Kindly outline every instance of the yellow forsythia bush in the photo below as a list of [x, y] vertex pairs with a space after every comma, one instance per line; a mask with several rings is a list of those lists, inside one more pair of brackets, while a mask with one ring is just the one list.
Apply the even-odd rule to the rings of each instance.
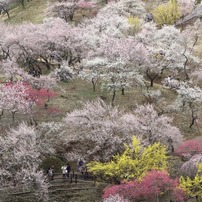
[[167, 3], [165, 3], [160, 5], [154, 9], [152, 13], [154, 18], [154, 20], [157, 24], [157, 25], [161, 27], [161, 26], [166, 25], [170, 25], [174, 24], [176, 20], [180, 18], [180, 13], [179, 8], [177, 2], [177, 0], [171, 0]]
[[140, 180], [143, 176], [144, 177], [147, 172], [147, 171], [154, 170], [166, 170], [167, 166], [167, 164], [166, 147], [165, 147], [159, 143], [153, 143], [155, 144], [147, 146], [146, 148], [142, 147], [140, 141], [135, 137], [133, 137], [132, 145], [131, 147], [127, 145], [125, 150], [122, 155], [118, 154], [114, 156], [110, 162], [105, 163], [95, 162], [91, 162], [87, 165], [90, 172], [97, 176], [101, 176], [106, 179], [110, 179], [114, 180], [119, 181], [123, 180], [136, 179]]
[[181, 176], [179, 180], [180, 182], [180, 186], [185, 192], [188, 197], [197, 197], [202, 200], [202, 172], [201, 174], [202, 170], [202, 162], [198, 167], [198, 171], [195, 177], [192, 179], [188, 177], [184, 178], [186, 177]]
[[140, 23], [141, 25], [139, 17], [130, 16], [129, 18], [128, 16], [128, 22], [131, 26], [131, 30], [130, 28], [131, 34], [134, 34], [138, 32], [138, 30], [139, 32], [141, 27]]

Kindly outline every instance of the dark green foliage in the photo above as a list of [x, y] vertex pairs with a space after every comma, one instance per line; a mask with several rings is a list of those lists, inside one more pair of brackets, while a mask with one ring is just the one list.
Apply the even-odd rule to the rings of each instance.
[[41, 163], [40, 168], [41, 168], [45, 171], [46, 171], [52, 166], [54, 166], [54, 171], [57, 173], [61, 172], [61, 168], [64, 163], [60, 158], [56, 157], [48, 157]]

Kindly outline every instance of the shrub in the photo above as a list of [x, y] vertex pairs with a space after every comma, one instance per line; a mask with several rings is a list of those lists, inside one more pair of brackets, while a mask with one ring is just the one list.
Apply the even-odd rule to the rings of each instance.
[[[197, 167], [198, 169], [196, 176], [192, 179], [189, 177], [187, 177], [185, 178], [181, 176], [180, 179], [180, 186], [185, 192], [188, 198], [191, 197], [195, 197], [202, 199], [202, 177], [201, 173], [202, 169], [202, 163], [199, 163]], [[197, 201], [199, 201], [198, 199]]]
[[188, 140], [184, 142], [180, 145], [178, 147], [175, 151], [175, 155], [176, 154], [180, 156], [183, 157], [191, 156], [190, 157], [196, 154], [202, 154], [202, 140]]
[[140, 18], [138, 17], [130, 16], [129, 18], [128, 16], [128, 21], [131, 26], [131, 30], [130, 28], [131, 34], [134, 34], [138, 32], [139, 30], [140, 32], [141, 27], [140, 22]]
[[117, 194], [124, 199], [132, 201], [147, 201], [151, 202], [156, 201], [157, 198], [161, 200], [161, 201], [165, 201], [165, 199], [176, 200], [174, 201], [183, 202], [184, 200], [184, 192], [179, 186], [177, 179], [170, 179], [167, 173], [163, 171], [158, 171], [154, 170], [149, 172], [143, 177], [141, 181], [133, 180], [134, 181], [123, 182], [119, 185], [114, 185], [105, 189], [104, 191], [103, 198], [106, 199], [111, 197], [112, 196], [116, 196]]
[[198, 168], [197, 169], [198, 164], [202, 163], [202, 154], [196, 154], [198, 155], [194, 155], [193, 158], [192, 156], [190, 160], [184, 163], [180, 169], [183, 175], [185, 176], [189, 176], [191, 178], [195, 178], [193, 177], [197, 174]]
[[61, 67], [56, 69], [55, 70], [52, 74], [53, 74], [53, 78], [54, 76], [57, 80], [65, 82], [69, 82], [73, 77], [73, 72], [71, 68], [69, 66], [61, 65]]
[[147, 171], [155, 169], [156, 170], [165, 170], [167, 167], [167, 163], [166, 148], [159, 143], [155, 143], [145, 148], [142, 147], [139, 140], [135, 137], [133, 137], [133, 141], [131, 147], [127, 145], [125, 150], [123, 154], [122, 155], [116, 154], [110, 162], [106, 163], [95, 162], [91, 162], [87, 165], [89, 169], [89, 171], [96, 175], [104, 177], [105, 179], [109, 179], [119, 183], [120, 180], [127, 179], [125, 180], [132, 179], [141, 179], [145, 175]]
[[180, 15], [179, 9], [178, 7], [177, 0], [171, 0], [167, 3], [165, 3], [160, 5], [156, 8], [154, 9], [152, 13], [154, 17], [154, 21], [156, 22], [159, 27], [160, 25], [160, 27], [164, 25], [170, 25], [174, 24], [177, 19], [179, 19]]
[[48, 158], [44, 159], [40, 166], [44, 171], [46, 171], [52, 166], [54, 166], [54, 171], [57, 173], [61, 172], [61, 168], [64, 163], [60, 158], [56, 157], [46, 157]]

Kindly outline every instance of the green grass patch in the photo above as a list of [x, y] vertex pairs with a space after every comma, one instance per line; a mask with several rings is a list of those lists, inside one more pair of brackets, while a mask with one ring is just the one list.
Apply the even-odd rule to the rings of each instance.
[[50, 0], [33, 0], [29, 2], [26, 1], [25, 4], [25, 8], [23, 8], [21, 4], [18, 5], [14, 8], [10, 10], [9, 15], [10, 13], [10, 18], [9, 20], [6, 14], [0, 16], [0, 20], [8, 23], [15, 24], [19, 24], [24, 22], [41, 23], [43, 20], [45, 16], [45, 10], [49, 1]]

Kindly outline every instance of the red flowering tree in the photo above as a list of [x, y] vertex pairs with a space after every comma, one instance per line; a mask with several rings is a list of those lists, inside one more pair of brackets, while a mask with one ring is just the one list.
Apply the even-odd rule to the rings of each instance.
[[45, 88], [40, 89], [36, 89], [32, 88], [32, 85], [31, 87], [28, 83], [28, 85], [26, 85], [26, 87], [29, 98], [37, 104], [37, 106], [46, 106], [47, 102], [49, 102], [51, 98], [55, 97], [57, 94], [55, 92]]
[[202, 154], [202, 140], [188, 140], [184, 142], [180, 145], [178, 147], [175, 151], [175, 155], [176, 154], [182, 157], [190, 157], [196, 154]]
[[165, 201], [166, 199], [170, 199], [170, 200], [174, 199], [177, 202], [183, 202], [184, 200], [184, 194], [183, 190], [179, 188], [178, 180], [169, 178], [168, 174], [166, 172], [153, 170], [153, 171], [148, 172], [144, 178], [140, 181], [135, 180], [133, 181], [123, 182], [119, 185], [114, 185], [105, 189], [103, 196], [104, 200], [112, 196], [116, 196], [118, 194], [125, 199], [129, 200], [130, 201], [145, 201], [152, 202], [157, 200], [161, 201]]

